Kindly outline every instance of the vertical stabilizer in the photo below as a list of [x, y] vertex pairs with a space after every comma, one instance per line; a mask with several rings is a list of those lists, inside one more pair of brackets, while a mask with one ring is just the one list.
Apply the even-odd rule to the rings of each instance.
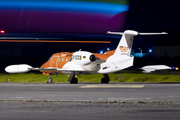
[[113, 34], [122, 35], [122, 37], [118, 45], [114, 54], [115, 56], [124, 55], [130, 56], [131, 54], [132, 47], [134, 36], [138, 35], [138, 32], [130, 30], [126, 30], [124, 33], [118, 32], [106, 32], [109, 34]]

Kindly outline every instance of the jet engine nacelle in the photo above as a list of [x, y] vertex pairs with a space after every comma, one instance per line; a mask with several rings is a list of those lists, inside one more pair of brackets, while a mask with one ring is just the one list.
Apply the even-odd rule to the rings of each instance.
[[72, 57], [74, 63], [79, 65], [84, 66], [90, 64], [90, 63], [95, 61], [96, 59], [95, 55], [89, 52], [85, 51], [78, 51], [74, 53]]

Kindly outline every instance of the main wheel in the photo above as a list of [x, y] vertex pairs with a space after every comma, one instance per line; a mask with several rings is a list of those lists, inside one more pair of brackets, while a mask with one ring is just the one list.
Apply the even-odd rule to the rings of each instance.
[[101, 83], [109, 83], [109, 80], [105, 78], [102, 78], [101, 81]]
[[70, 84], [77, 84], [78, 83], [78, 79], [77, 78], [73, 78], [70, 82]]

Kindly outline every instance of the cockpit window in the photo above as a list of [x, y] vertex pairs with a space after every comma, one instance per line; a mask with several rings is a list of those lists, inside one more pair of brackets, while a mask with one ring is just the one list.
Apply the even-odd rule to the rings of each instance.
[[73, 61], [72, 60], [72, 58], [70, 58], [69, 62]]
[[48, 59], [48, 61], [51, 60], [51, 59], [53, 55]]

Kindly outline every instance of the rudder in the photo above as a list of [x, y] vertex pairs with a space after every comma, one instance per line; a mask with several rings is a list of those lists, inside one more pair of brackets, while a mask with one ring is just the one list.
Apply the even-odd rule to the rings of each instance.
[[131, 54], [132, 47], [134, 36], [138, 35], [138, 32], [130, 30], [126, 30], [124, 33], [118, 32], [108, 32], [106, 33], [111, 34], [122, 35], [122, 37], [115, 51], [114, 55], [116, 56], [123, 55], [123, 56], [125, 55], [130, 56]]

